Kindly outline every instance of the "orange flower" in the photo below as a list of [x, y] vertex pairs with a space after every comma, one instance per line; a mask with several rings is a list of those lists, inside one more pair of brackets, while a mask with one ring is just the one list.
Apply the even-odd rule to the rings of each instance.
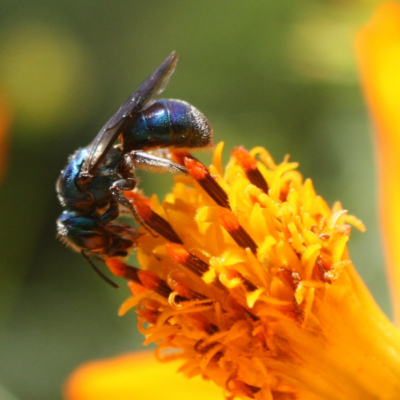
[[[132, 295], [121, 307], [121, 315], [135, 306], [139, 319], [139, 330], [146, 335], [145, 343], [157, 343], [156, 355], [159, 360], [178, 362], [180, 371], [189, 378], [199, 376], [212, 381], [222, 388], [219, 397], [208, 382], [203, 382], [207, 391], [198, 397], [222, 398], [222, 391], [229, 398], [320, 400], [363, 399], [394, 399], [400, 397], [400, 334], [377, 306], [359, 277], [349, 257], [346, 244], [350, 236], [350, 224], [363, 231], [363, 223], [351, 216], [337, 202], [331, 210], [324, 200], [315, 193], [311, 180], [304, 180], [296, 170], [297, 164], [285, 160], [277, 166], [265, 149], [257, 148], [248, 152], [242, 148], [235, 149], [224, 172], [221, 165], [222, 143], [216, 147], [213, 163], [208, 169], [188, 154], [174, 154], [186, 166], [190, 175], [179, 177], [172, 191], [161, 204], [153, 195], [150, 206], [136, 194], [135, 203], [138, 214], [148, 229], [142, 229], [137, 250], [140, 270], [118, 259], [107, 259], [107, 265], [114, 274], [128, 279]], [[396, 250], [396, 239], [400, 236], [399, 212], [400, 186], [395, 175], [400, 168], [395, 152], [400, 145], [400, 102], [396, 105], [395, 97], [400, 90], [400, 4], [390, 3], [381, 9], [371, 24], [360, 33], [357, 44], [368, 97], [378, 125], [381, 168], [381, 187], [385, 192], [383, 218], [392, 277], [392, 290], [400, 287], [400, 250]], [[178, 394], [191, 398], [202, 390], [189, 385], [187, 390], [165, 370], [140, 354], [89, 364], [76, 371], [67, 385], [67, 398], [71, 400], [176, 398]]]
[[[337, 202], [331, 210], [323, 199], [315, 193], [311, 180], [304, 180], [296, 170], [297, 164], [285, 160], [277, 166], [263, 147], [248, 152], [242, 148], [236, 149], [224, 173], [221, 166], [222, 143], [216, 147], [213, 164], [207, 169], [188, 154], [176, 154], [188, 170], [190, 175], [178, 177], [175, 187], [161, 205], [154, 195], [150, 206], [136, 194], [134, 203], [138, 214], [145, 225], [137, 242], [137, 254], [141, 269], [135, 268], [116, 258], [108, 258], [106, 262], [113, 274], [127, 278], [132, 295], [121, 307], [121, 315], [136, 305], [139, 318], [139, 330], [146, 335], [145, 344], [152, 343], [158, 344], [157, 359], [164, 361], [180, 360], [180, 370], [188, 377], [201, 376], [216, 383], [230, 397], [262, 399], [316, 399], [370, 398], [393, 399], [400, 391], [400, 334], [376, 305], [357, 274], [349, 258], [346, 246], [350, 233], [350, 224], [363, 231], [363, 223], [351, 216]], [[97, 399], [106, 391], [100, 384], [98, 391], [89, 386], [96, 368], [88, 366], [77, 372], [69, 386], [70, 399], [90, 399], [82, 394], [88, 391]], [[105, 385], [124, 378], [127, 374], [114, 372], [127, 369], [118, 361], [102, 370], [105, 375], [99, 380]], [[140, 378], [140, 389], [131, 383], [115, 385], [124, 393], [136, 398], [139, 390], [151, 386], [154, 376], [150, 374], [145, 378]], [[143, 371], [139, 362], [130, 375], [132, 380]], [[382, 394], [383, 383], [387, 393]]]
[[377, 151], [381, 200], [380, 208], [384, 239], [384, 246], [387, 259], [390, 286], [395, 320], [400, 322], [400, 245], [400, 173], [400, 73], [400, 4], [396, 2], [388, 2], [379, 8], [372, 20], [358, 35], [356, 45], [360, 67], [366, 95], [376, 127], [377, 135]]

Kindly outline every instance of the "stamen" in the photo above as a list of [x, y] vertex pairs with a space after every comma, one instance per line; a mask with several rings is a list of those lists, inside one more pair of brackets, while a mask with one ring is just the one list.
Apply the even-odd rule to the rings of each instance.
[[240, 381], [241, 385], [240, 386], [243, 392], [248, 394], [249, 397], [254, 397], [253, 395], [257, 393], [261, 390], [261, 388], [250, 385], [242, 381], [236, 380], [235, 382], [237, 385]]
[[[188, 314], [188, 318], [190, 319], [190, 324], [196, 327], [200, 330], [204, 331], [209, 335], [211, 335], [219, 331], [218, 327], [210, 322], [203, 314], [199, 312], [200, 313], [194, 313]], [[197, 342], [194, 347], [195, 351], [196, 349]]]
[[176, 244], [172, 243], [168, 243], [166, 246], [167, 251], [172, 260], [188, 268], [198, 276], [200, 277], [209, 270], [209, 265], [191, 253], [188, 252], [183, 246]]
[[225, 354], [221, 351], [216, 352], [212, 357], [211, 356], [210, 362], [214, 362], [215, 363], [219, 362], [224, 355]]
[[236, 147], [232, 152], [232, 156], [234, 156], [240, 166], [241, 166], [250, 182], [262, 190], [268, 195], [269, 188], [267, 183], [265, 179], [259, 170], [257, 166], [257, 160], [252, 156], [250, 154], [244, 147]]
[[172, 291], [168, 286], [165, 281], [160, 279], [157, 275], [149, 271], [146, 271], [138, 270], [137, 273], [139, 279], [143, 286], [150, 290], [152, 290], [165, 297], [168, 297], [169, 295]]
[[271, 391], [272, 397], [272, 398], [277, 400], [281, 399], [288, 400], [297, 400], [298, 398], [299, 397], [295, 394], [286, 392], [278, 391]]
[[294, 297], [293, 297], [292, 301], [290, 304], [286, 304], [277, 306], [277, 310], [281, 313], [301, 324], [304, 320], [304, 313]]
[[255, 394], [261, 390], [262, 389], [251, 385], [250, 385], [239, 379], [237, 379], [237, 372], [233, 372], [230, 376], [225, 383], [225, 388], [226, 388], [228, 392], [232, 393], [233, 395], [236, 393], [241, 394], [245, 394], [245, 396], [250, 398], [254, 398], [254, 394]]
[[239, 304], [237, 300], [236, 300], [231, 296], [226, 296], [224, 300], [224, 305], [226, 309], [231, 309], [235, 310], [235, 313], [242, 313], [246, 319], [248, 318], [252, 320], [253, 321], [258, 321], [259, 317], [255, 315], [244, 307], [243, 305]]
[[279, 268], [278, 273], [278, 275], [283, 282], [286, 283], [294, 292], [297, 288], [297, 287], [301, 280], [301, 278], [299, 274], [295, 272], [293, 272], [285, 268]]
[[286, 202], [287, 201], [287, 197], [289, 193], [290, 189], [290, 180], [286, 180], [281, 184], [279, 197], [282, 202]]
[[173, 273], [172, 275], [172, 272], [168, 277], [168, 285], [180, 296], [186, 299], [194, 299], [205, 300], [208, 298], [207, 297], [193, 290], [185, 283], [180, 280], [175, 278]]
[[106, 264], [110, 270], [114, 275], [119, 276], [143, 286], [147, 289], [155, 292], [166, 298], [169, 296], [172, 291], [168, 286], [166, 282], [161, 279], [155, 274], [149, 271], [144, 271], [139, 269], [135, 267], [130, 266], [123, 262], [115, 258], [109, 258], [105, 260]]
[[156, 324], [158, 319], [161, 313], [155, 310], [143, 309], [141, 309], [137, 314], [144, 318], [146, 322], [146, 323], [155, 324]]
[[293, 298], [293, 306], [295, 317], [299, 323], [303, 323], [304, 321], [305, 315], [304, 311], [300, 305], [297, 302], [295, 298]]
[[257, 288], [257, 286], [256, 286], [250, 281], [242, 276], [242, 280], [244, 285], [249, 292], [252, 292], [256, 290]]
[[145, 203], [140, 201], [135, 201], [137, 202], [132, 203], [140, 219], [149, 227], [158, 233], [171, 242], [183, 244], [181, 240], [173, 229], [171, 225], [166, 220], [156, 213]]
[[239, 278], [242, 280], [243, 284], [247, 290], [248, 292], [252, 292], [256, 290], [257, 288], [258, 287], [251, 282], [251, 281], [244, 277], [243, 276], [242, 274], [235, 270], [229, 269], [227, 269], [226, 273], [229, 279], [238, 278]]
[[202, 181], [206, 179], [209, 174], [205, 166], [197, 160], [191, 157], [185, 157], [184, 160], [185, 165], [187, 168], [189, 173], [194, 179], [198, 181]]
[[221, 225], [227, 230], [230, 235], [239, 246], [245, 248], [249, 248], [256, 255], [258, 246], [250, 236], [240, 224], [235, 214], [227, 209], [220, 209], [218, 213], [218, 220]]
[[184, 157], [184, 162], [187, 169], [189, 173], [199, 184], [208, 194], [216, 203], [222, 207], [230, 209], [230, 207], [227, 193], [221, 187], [211, 175], [204, 165], [198, 161], [190, 157]]
[[185, 163], [184, 159], [187, 158], [196, 160], [188, 151], [179, 149], [178, 149], [171, 151], [172, 159], [174, 162], [180, 165], [185, 165]]
[[213, 348], [219, 343], [215, 342], [212, 342], [205, 345], [204, 344], [204, 339], [200, 339], [194, 346], [194, 350], [199, 354], [203, 355], [210, 351]]
[[151, 206], [151, 200], [140, 193], [132, 191], [124, 191], [124, 195], [127, 199], [132, 200], [134, 201], [132, 202], [138, 202], [143, 203], [149, 206]]
[[325, 255], [320, 254], [317, 258], [315, 265], [316, 266], [315, 270], [317, 275], [321, 280], [326, 282], [327, 283], [332, 283], [332, 281], [328, 274], [328, 272], [332, 270], [332, 261]]

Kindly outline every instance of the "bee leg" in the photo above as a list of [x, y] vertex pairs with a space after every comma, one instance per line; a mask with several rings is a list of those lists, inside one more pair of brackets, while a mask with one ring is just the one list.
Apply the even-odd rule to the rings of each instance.
[[153, 234], [146, 225], [129, 199], [123, 195], [122, 191], [129, 191], [133, 190], [136, 186], [137, 182], [134, 178], [127, 178], [126, 179], [122, 179], [114, 182], [110, 188], [110, 192], [117, 202], [127, 207], [132, 213], [136, 221], [142, 224], [143, 227], [154, 236]]
[[110, 200], [110, 206], [108, 210], [100, 217], [101, 222], [106, 223], [113, 221], [119, 216], [119, 213], [118, 202], [114, 199], [113, 198], [111, 202]]
[[188, 172], [186, 168], [169, 160], [165, 158], [155, 156], [145, 152], [139, 151], [132, 151], [124, 156], [124, 162], [130, 169], [134, 169], [138, 168], [146, 170], [152, 172], [162, 173], [166, 172], [175, 173], [181, 172], [187, 174]]
[[133, 190], [136, 186], [137, 182], [134, 178], [127, 178], [125, 179], [117, 180], [110, 186], [110, 191], [115, 200], [121, 204], [129, 208], [133, 213], [136, 219], [137, 218], [137, 214], [132, 205], [129, 199], [123, 195], [122, 191], [129, 191]]
[[81, 254], [88, 263], [92, 268], [95, 273], [102, 279], [107, 283], [114, 288], [118, 289], [120, 287], [119, 286], [105, 275], [92, 261], [86, 253], [85, 253], [82, 249]]

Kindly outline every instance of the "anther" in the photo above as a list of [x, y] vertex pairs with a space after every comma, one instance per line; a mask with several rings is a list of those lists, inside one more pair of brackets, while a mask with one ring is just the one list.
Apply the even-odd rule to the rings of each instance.
[[177, 279], [170, 274], [168, 277], [168, 283], [169, 287], [173, 289], [179, 296], [185, 299], [194, 300], [205, 300], [208, 298], [207, 297], [201, 294], [196, 292], [190, 288], [187, 284]]
[[290, 180], [287, 180], [282, 183], [281, 184], [279, 197], [282, 202], [286, 202], [290, 189]]
[[299, 283], [300, 283], [301, 279], [300, 275], [296, 272], [292, 272], [289, 270], [285, 268], [279, 268], [278, 273], [278, 277], [285, 283], [294, 291], [296, 290]]
[[328, 277], [328, 272], [332, 270], [333, 266], [332, 267], [332, 262], [326, 255], [320, 254], [317, 258], [315, 265], [316, 268], [314, 269], [317, 275], [321, 280], [326, 282], [328, 283], [332, 283], [332, 280]]
[[228, 391], [234, 393], [238, 392], [243, 395], [243, 393], [246, 397], [253, 398], [255, 397], [253, 396], [261, 390], [262, 389], [248, 384], [243, 381], [236, 378], [236, 373], [235, 373], [226, 381], [225, 386]]
[[251, 281], [244, 277], [238, 271], [229, 269], [226, 272], [227, 275], [229, 279], [238, 278], [239, 278], [242, 280], [243, 284], [247, 290], [248, 292], [252, 292], [256, 290], [257, 288], [258, 287], [251, 282]]
[[247, 384], [243, 382], [244, 386], [245, 387], [246, 387], [251, 394], [255, 394], [258, 393], [261, 389], [262, 388], [251, 385]]
[[256, 255], [258, 246], [246, 231], [240, 224], [235, 214], [229, 210], [225, 209], [220, 209], [218, 213], [218, 218], [219, 222], [227, 231], [236, 243], [241, 247], [245, 248], [249, 248]]
[[179, 264], [183, 265], [189, 269], [198, 276], [200, 277], [209, 270], [209, 265], [191, 253], [188, 252], [183, 246], [173, 243], [168, 243], [166, 246], [167, 251], [172, 260]]
[[303, 323], [304, 321], [305, 315], [303, 310], [302, 309], [302, 308], [297, 302], [295, 298], [293, 298], [293, 305], [294, 315], [296, 319], [299, 323]]
[[196, 329], [205, 331], [208, 335], [211, 335], [219, 331], [218, 327], [210, 322], [203, 314], [199, 312], [200, 313], [192, 313], [189, 315], [187, 315], [188, 321], [190, 320], [190, 325], [193, 325]]
[[180, 149], [176, 149], [171, 151], [172, 160], [176, 163], [180, 165], [185, 165], [185, 163], [184, 159], [187, 158], [196, 160], [188, 151]]
[[139, 217], [148, 227], [152, 229], [171, 242], [182, 244], [181, 240], [173, 229], [169, 222], [156, 213], [145, 203], [140, 201], [135, 201], [137, 202], [132, 203]]
[[222, 207], [230, 209], [230, 207], [227, 193], [224, 190], [216, 181], [211, 175], [204, 165], [195, 159], [191, 157], [184, 157], [184, 163], [189, 173], [199, 184], [208, 194], [216, 203]]
[[242, 276], [242, 280], [244, 285], [249, 292], [252, 292], [256, 290], [257, 289], [257, 285], [256, 287], [252, 282], [247, 279], [243, 277]]
[[257, 166], [257, 160], [252, 156], [250, 154], [244, 147], [236, 147], [232, 152], [232, 156], [235, 157], [238, 163], [244, 171], [249, 181], [267, 194], [268, 194], [269, 188], [267, 183], [265, 179], [259, 170]]
[[291, 304], [288, 304], [277, 306], [277, 310], [284, 315], [285, 315], [300, 323], [304, 322], [304, 313], [301, 308], [301, 307], [297, 302], [294, 296], [293, 296]]
[[134, 202], [138, 202], [143, 203], [149, 206], [151, 206], [151, 200], [138, 192], [130, 191], [124, 191], [124, 196], [128, 199], [133, 201]]
[[215, 342], [212, 342], [205, 345], [204, 344], [204, 339], [200, 339], [199, 342], [198, 340], [194, 346], [194, 350], [199, 354], [203, 355], [210, 351], [213, 348], [219, 343]]
[[154, 325], [155, 324], [156, 324], [161, 313], [155, 310], [141, 309], [137, 311], [138, 315], [139, 315], [144, 318], [146, 322]]
[[109, 258], [104, 261], [112, 273], [117, 276], [122, 277], [126, 279], [134, 282], [144, 287], [149, 290], [151, 290], [166, 298], [169, 296], [172, 291], [168, 286], [165, 281], [161, 279], [155, 274], [149, 271], [144, 271], [139, 269], [135, 267], [130, 266], [118, 259], [114, 258]]
[[165, 281], [161, 279], [154, 273], [147, 271], [138, 270], [137, 273], [139, 279], [143, 286], [150, 290], [152, 290], [161, 295], [167, 298], [172, 291], [168, 286]]

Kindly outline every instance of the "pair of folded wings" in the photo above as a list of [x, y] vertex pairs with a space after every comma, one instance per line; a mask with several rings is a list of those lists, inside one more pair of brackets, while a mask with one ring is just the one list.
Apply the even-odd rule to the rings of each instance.
[[85, 160], [81, 168], [80, 176], [93, 176], [98, 167], [115, 142], [129, 120], [129, 117], [151, 106], [157, 99], [160, 94], [165, 88], [176, 67], [178, 57], [173, 51], [154, 72], [135, 90], [121, 106], [115, 114], [108, 120], [88, 147], [89, 151], [89, 155]]

